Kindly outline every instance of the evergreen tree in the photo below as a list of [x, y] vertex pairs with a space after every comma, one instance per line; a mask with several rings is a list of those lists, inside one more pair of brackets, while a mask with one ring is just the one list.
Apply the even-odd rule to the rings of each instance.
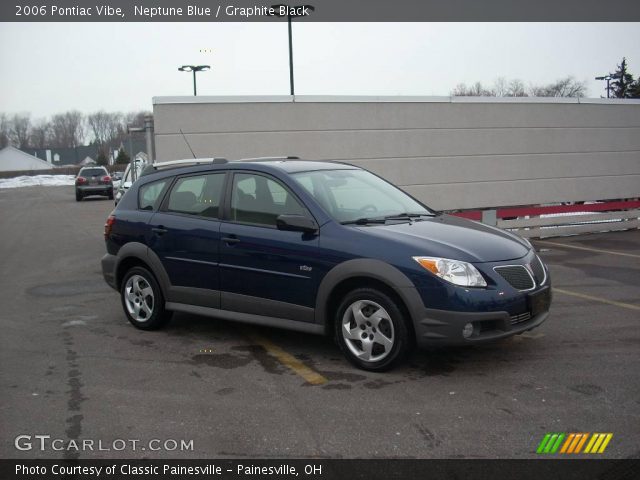
[[108, 165], [108, 159], [106, 155], [102, 149], [100, 149], [97, 156], [96, 161], [98, 165], [104, 166]]
[[610, 98], [630, 98], [631, 88], [634, 82], [633, 77], [627, 70], [626, 58], [623, 57], [622, 63], [618, 65], [615, 73], [610, 74], [613, 81], [610, 82], [609, 91]]
[[640, 98], [640, 77], [630, 86], [629, 91], [629, 98]]
[[125, 149], [120, 149], [117, 156], [116, 161], [117, 164], [127, 164], [130, 162], [130, 158], [128, 154], [123, 150]]

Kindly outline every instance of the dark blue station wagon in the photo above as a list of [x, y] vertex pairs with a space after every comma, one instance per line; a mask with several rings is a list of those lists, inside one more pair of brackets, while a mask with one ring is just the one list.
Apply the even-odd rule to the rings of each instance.
[[478, 343], [500, 339], [536, 328], [547, 319], [551, 298], [549, 272], [528, 241], [500, 229], [436, 212], [371, 172], [347, 164], [274, 158], [227, 162], [221, 159], [205, 159], [171, 168], [151, 167], [126, 193], [105, 224], [106, 253], [101, 262], [106, 282], [120, 293], [125, 314], [134, 326], [147, 330], [162, 327], [176, 311], [334, 336], [346, 357], [359, 368], [384, 371], [403, 359], [413, 347]]

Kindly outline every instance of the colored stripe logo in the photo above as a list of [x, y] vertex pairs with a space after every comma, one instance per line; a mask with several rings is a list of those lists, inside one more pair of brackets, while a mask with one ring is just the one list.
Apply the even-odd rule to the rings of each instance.
[[603, 454], [613, 436], [613, 433], [547, 433], [538, 446], [536, 453], [541, 454], [577, 454], [581, 453], [588, 454]]

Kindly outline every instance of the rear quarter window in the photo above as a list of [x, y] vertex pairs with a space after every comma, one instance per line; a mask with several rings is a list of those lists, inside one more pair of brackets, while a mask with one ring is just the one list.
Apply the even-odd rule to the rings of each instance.
[[153, 182], [143, 185], [139, 189], [138, 197], [139, 199], [139, 209], [144, 210], [156, 210], [158, 208], [164, 192], [169, 182], [169, 179], [163, 179], [158, 181]]

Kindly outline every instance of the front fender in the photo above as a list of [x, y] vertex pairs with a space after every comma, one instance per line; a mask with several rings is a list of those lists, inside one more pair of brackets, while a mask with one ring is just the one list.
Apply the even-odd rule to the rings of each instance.
[[380, 260], [374, 259], [361, 258], [346, 261], [336, 266], [327, 273], [320, 284], [316, 298], [315, 315], [315, 322], [325, 326], [325, 329], [330, 326], [331, 319], [327, 319], [328, 303], [331, 294], [335, 287], [342, 282], [351, 278], [364, 277], [374, 279], [383, 283], [394, 290], [403, 301], [411, 317], [411, 321], [415, 324], [420, 318], [424, 306], [420, 296], [411, 280], [397, 268]]

